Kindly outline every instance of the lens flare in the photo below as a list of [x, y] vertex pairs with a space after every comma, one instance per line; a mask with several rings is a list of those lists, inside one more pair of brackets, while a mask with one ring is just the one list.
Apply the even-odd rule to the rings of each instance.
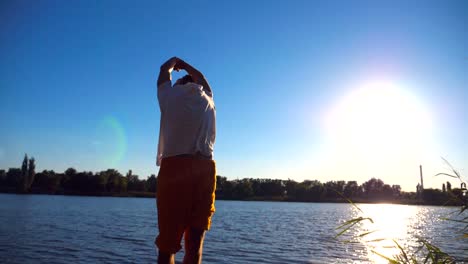
[[125, 156], [127, 149], [127, 140], [124, 127], [121, 123], [116, 117], [112, 116], [107, 116], [102, 119], [97, 128], [97, 133], [96, 140], [93, 141], [93, 144], [96, 148], [98, 155], [98, 159], [104, 164], [100, 164], [112, 168], [118, 166]]

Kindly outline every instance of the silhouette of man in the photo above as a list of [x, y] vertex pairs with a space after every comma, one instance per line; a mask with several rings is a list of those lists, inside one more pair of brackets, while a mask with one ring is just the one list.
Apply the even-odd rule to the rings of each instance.
[[[211, 224], [211, 217], [215, 210], [214, 206], [216, 182], [216, 172], [215, 163], [213, 159], [213, 149], [215, 141], [215, 109], [212, 90], [202, 73], [181, 59], [174, 57], [164, 63], [161, 67], [157, 83], [158, 89], [157, 93], [161, 114], [157, 160], [157, 164], [160, 168], [158, 176], [157, 195], [157, 205], [159, 233], [155, 242], [159, 250], [158, 255], [158, 263], [174, 263], [174, 254], [181, 249], [181, 240], [183, 235], [185, 252], [183, 263], [201, 263], [204, 236]], [[171, 79], [172, 70], [185, 70], [188, 74], [177, 80], [172, 86]]]

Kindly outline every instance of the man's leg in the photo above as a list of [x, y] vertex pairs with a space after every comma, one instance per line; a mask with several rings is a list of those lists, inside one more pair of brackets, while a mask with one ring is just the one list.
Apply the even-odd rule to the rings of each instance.
[[174, 258], [174, 254], [165, 253], [161, 251], [158, 251], [158, 264], [173, 264], [175, 263]]
[[184, 239], [185, 237], [185, 254], [183, 262], [185, 264], [200, 264], [202, 259], [203, 243], [205, 234], [205, 230], [201, 229], [193, 228], [188, 228], [185, 232]]
[[155, 241], [158, 249], [158, 263], [173, 264], [175, 253], [179, 251], [181, 247], [180, 243], [186, 227], [187, 226], [185, 217], [190, 206], [190, 189], [190, 185], [186, 183], [190, 171], [185, 168], [190, 167], [189, 160], [172, 157], [161, 160], [162, 162], [158, 177], [157, 193], [156, 194], [157, 198], [156, 202], [157, 204], [158, 226], [159, 233]]

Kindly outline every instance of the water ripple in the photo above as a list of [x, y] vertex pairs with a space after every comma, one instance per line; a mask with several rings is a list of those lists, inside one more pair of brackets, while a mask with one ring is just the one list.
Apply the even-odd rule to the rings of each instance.
[[[0, 195], [0, 251], [2, 262], [7, 264], [42, 263], [155, 263], [156, 253], [153, 242], [157, 232], [156, 208], [154, 199], [128, 198], [47, 196], [27, 195]], [[346, 244], [336, 242], [333, 238], [336, 232], [335, 228], [344, 221], [359, 215], [352, 207], [346, 204], [326, 204], [216, 201], [217, 211], [213, 218], [212, 230], [207, 233], [205, 242], [203, 259], [204, 263], [371, 263], [376, 262], [369, 253], [370, 243], [363, 241]], [[454, 208], [415, 206], [363, 205], [363, 211], [372, 214], [377, 220], [389, 218], [398, 220], [384, 223], [380, 228], [402, 239], [405, 248], [414, 248], [417, 243], [417, 235], [426, 238], [460, 260], [468, 259], [468, 247], [462, 240], [454, 240], [453, 234], [460, 230], [458, 225], [439, 220]], [[393, 210], [398, 211], [398, 216], [383, 215], [379, 212]], [[175, 256], [179, 264], [183, 257], [183, 250]], [[356, 230], [346, 236], [350, 238], [362, 231]], [[372, 227], [363, 224], [358, 227], [365, 230]], [[392, 225], [399, 230], [386, 230]], [[388, 246], [381, 244], [376, 247], [384, 249]]]

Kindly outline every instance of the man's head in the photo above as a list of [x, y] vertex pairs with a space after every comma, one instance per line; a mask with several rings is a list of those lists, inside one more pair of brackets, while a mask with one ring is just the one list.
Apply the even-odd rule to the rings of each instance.
[[180, 78], [176, 81], [174, 85], [183, 85], [190, 82], [194, 82], [191, 76], [187, 74], [187, 75], [184, 76]]

